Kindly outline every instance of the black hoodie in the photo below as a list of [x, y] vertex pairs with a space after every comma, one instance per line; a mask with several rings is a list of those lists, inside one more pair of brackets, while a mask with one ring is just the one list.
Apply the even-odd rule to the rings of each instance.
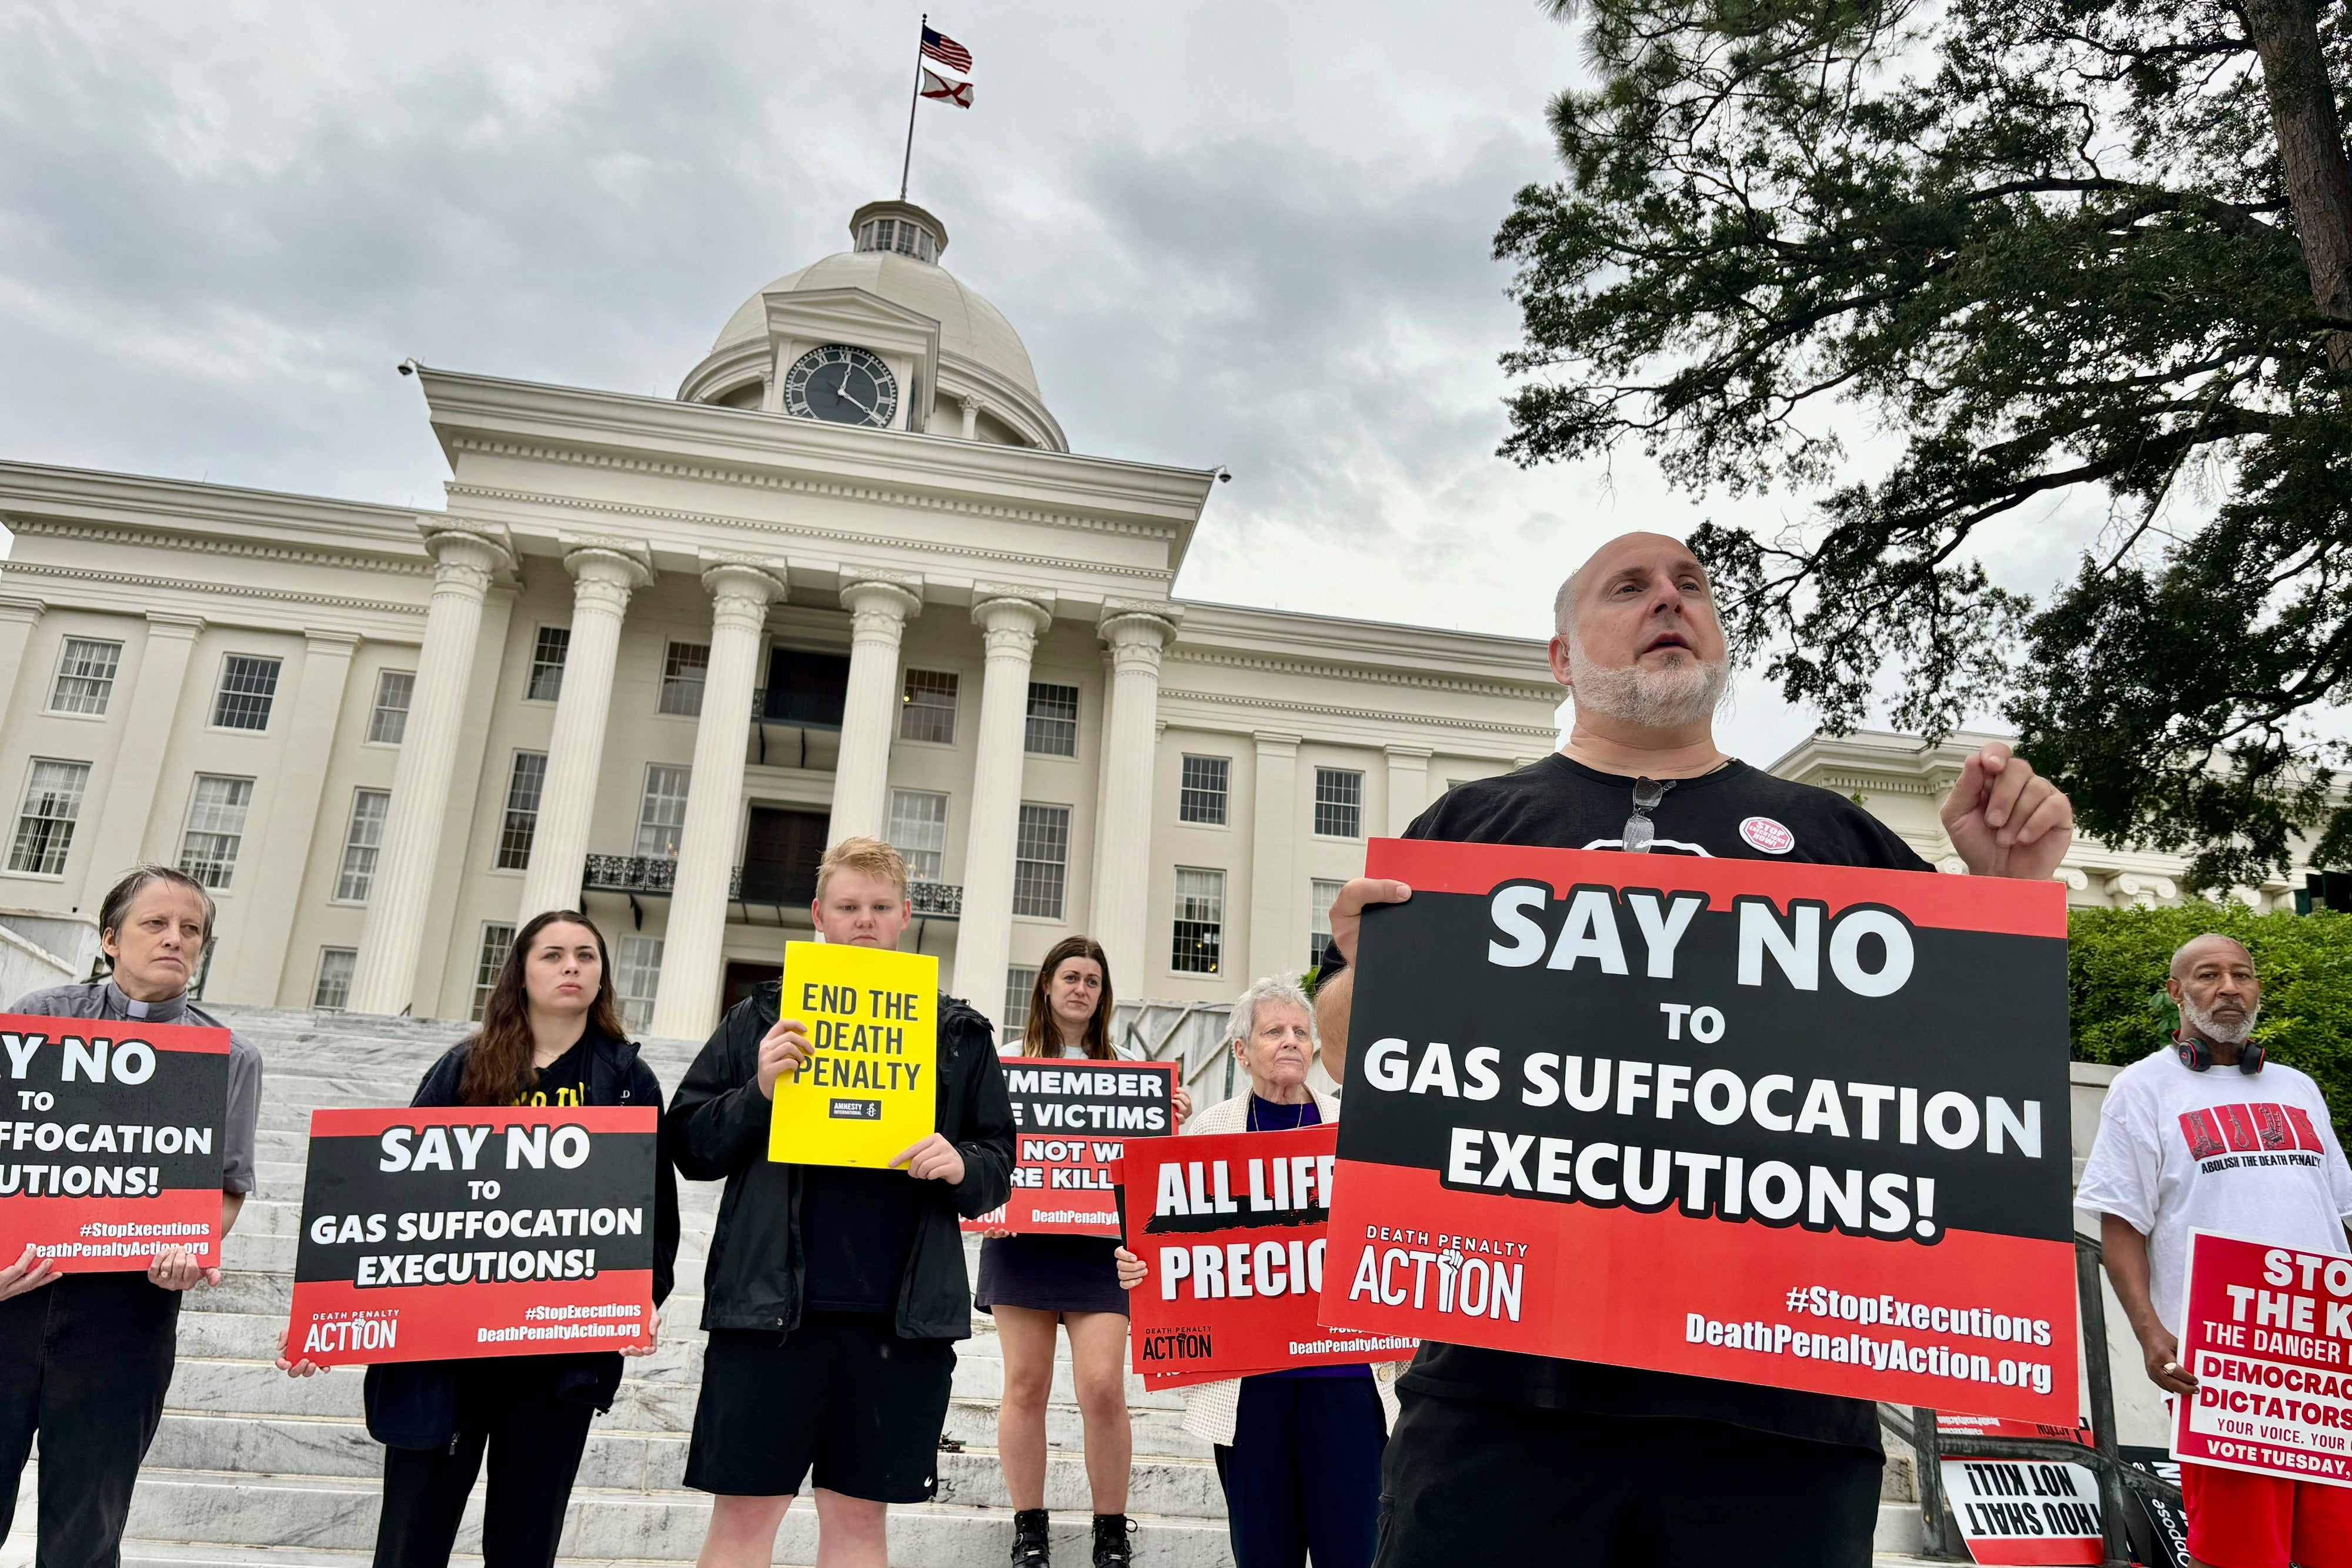
[[[767, 1159], [772, 1104], [755, 1082], [759, 1043], [779, 1017], [780, 984], [771, 980], [729, 1011], [681, 1082], [665, 1124], [679, 1173], [691, 1179], [727, 1182], [708, 1257], [704, 1328], [791, 1333], [801, 1322], [806, 1262], [801, 1215], [805, 1186], [801, 1167]], [[893, 1317], [896, 1333], [909, 1339], [961, 1339], [971, 1333], [971, 1295], [958, 1216], [977, 1218], [1007, 1200], [1014, 1148], [1010, 1104], [989, 1020], [961, 1000], [941, 996], [938, 1012], [937, 1130], [960, 1150], [966, 1170], [960, 1183], [921, 1182], [924, 1197]]]

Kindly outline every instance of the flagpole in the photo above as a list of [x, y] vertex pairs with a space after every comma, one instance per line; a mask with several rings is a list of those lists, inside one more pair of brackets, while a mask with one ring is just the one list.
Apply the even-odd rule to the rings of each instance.
[[921, 46], [923, 30], [928, 28], [928, 13], [922, 16], [919, 27], [917, 66], [910, 99], [909, 116], [902, 170], [900, 202], [906, 202], [911, 162], [911, 145], [920, 92], [922, 73], [922, 59]]

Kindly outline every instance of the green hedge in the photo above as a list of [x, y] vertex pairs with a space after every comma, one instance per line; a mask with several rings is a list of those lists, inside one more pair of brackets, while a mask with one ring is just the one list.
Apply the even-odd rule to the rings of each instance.
[[2256, 1032], [2272, 1058], [2310, 1073], [2326, 1094], [2340, 1135], [2352, 1140], [2352, 914], [2253, 914], [2240, 904], [2192, 904], [2178, 908], [2072, 911], [2069, 919], [2069, 987], [2073, 1051], [2077, 1060], [2122, 1065], [2137, 1060], [2166, 1041], [2178, 1019], [2162, 988], [2170, 955], [2182, 942], [2209, 930], [2237, 936], [2253, 953], [2263, 985], [2263, 1012]]

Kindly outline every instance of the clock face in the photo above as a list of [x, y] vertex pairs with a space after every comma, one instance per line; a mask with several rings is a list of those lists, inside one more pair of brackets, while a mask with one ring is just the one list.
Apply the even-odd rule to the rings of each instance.
[[796, 361], [786, 372], [783, 393], [784, 411], [792, 415], [848, 424], [887, 427], [895, 414], [898, 395], [896, 380], [886, 362], [867, 350], [849, 345], [832, 344], [812, 350]]

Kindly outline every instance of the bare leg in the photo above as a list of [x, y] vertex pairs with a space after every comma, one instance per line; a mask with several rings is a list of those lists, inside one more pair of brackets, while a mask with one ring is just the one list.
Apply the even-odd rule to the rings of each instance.
[[1122, 1312], [1066, 1313], [1064, 1320], [1071, 1343], [1076, 1392], [1084, 1422], [1086, 1466], [1096, 1514], [1124, 1514], [1127, 1511], [1132, 1457], [1131, 1424], [1124, 1386], [1129, 1319]]
[[1046, 1459], [1045, 1414], [1054, 1364], [1058, 1314], [1048, 1311], [998, 1305], [993, 1310], [1003, 1362], [1004, 1387], [1000, 1406], [999, 1448], [1011, 1502], [1015, 1511], [1044, 1508]]
[[790, 1496], [716, 1496], [714, 1500], [704, 1542], [698, 1558], [698, 1568], [770, 1568], [778, 1530], [793, 1499]]
[[887, 1505], [882, 1502], [853, 1498], [819, 1487], [814, 1492], [819, 1522], [817, 1568], [887, 1568]]

